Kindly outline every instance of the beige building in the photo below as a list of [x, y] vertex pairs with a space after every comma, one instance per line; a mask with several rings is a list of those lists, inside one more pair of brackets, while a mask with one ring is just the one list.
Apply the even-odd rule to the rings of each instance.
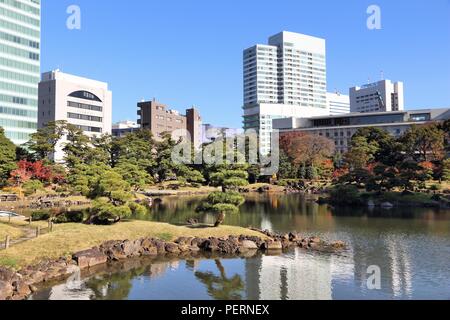
[[167, 105], [160, 103], [154, 99], [151, 101], [147, 101], [138, 103], [138, 123], [142, 129], [148, 129], [152, 131], [156, 139], [160, 139], [163, 134], [168, 132], [174, 134], [173, 138], [178, 139], [186, 136], [183, 132], [176, 133], [176, 131], [181, 130], [188, 131], [196, 149], [200, 147], [202, 142], [202, 119], [197, 109], [191, 108], [186, 110], [186, 115], [182, 115], [177, 111], [169, 109]]

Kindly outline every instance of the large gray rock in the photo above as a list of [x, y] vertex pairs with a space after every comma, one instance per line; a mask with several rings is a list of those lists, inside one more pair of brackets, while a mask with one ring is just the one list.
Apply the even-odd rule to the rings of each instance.
[[106, 263], [108, 259], [107, 255], [105, 254], [97, 248], [87, 250], [83, 251], [73, 254], [73, 258], [81, 269], [87, 268]]

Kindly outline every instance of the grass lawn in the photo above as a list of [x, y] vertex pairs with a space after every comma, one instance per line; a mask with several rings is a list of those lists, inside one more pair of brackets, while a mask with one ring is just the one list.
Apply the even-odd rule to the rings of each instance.
[[6, 241], [5, 240], [7, 235], [8, 235], [12, 238], [10, 239], [15, 239], [19, 238], [23, 235], [23, 231], [19, 228], [9, 225], [1, 223], [0, 224], [0, 242]]
[[172, 241], [181, 236], [206, 237], [219, 237], [231, 235], [252, 235], [266, 238], [262, 234], [240, 227], [226, 226], [222, 226], [218, 228], [206, 227], [192, 227], [178, 226], [162, 223], [142, 221], [125, 221], [112, 226], [95, 226], [80, 224], [69, 224], [55, 225], [53, 233], [43, 235], [38, 238], [27, 241], [11, 247], [7, 250], [0, 251], [0, 265], [15, 268], [15, 269], [36, 263], [45, 258], [54, 259], [64, 256], [69, 256], [75, 252], [91, 248], [99, 245], [108, 240], [134, 240], [145, 237], [150, 237], [159, 238], [168, 241]]

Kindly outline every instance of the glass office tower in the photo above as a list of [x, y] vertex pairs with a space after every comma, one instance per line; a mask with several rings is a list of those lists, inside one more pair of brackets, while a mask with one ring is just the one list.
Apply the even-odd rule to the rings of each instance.
[[38, 88], [40, 77], [40, 0], [0, 0], [0, 127], [4, 128], [8, 138], [18, 145], [27, 142], [31, 134], [35, 132], [37, 128]]

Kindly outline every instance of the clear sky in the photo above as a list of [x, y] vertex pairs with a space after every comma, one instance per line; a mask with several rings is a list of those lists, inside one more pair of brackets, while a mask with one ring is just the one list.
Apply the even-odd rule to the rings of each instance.
[[[450, 107], [450, 0], [271, 0], [126, 0], [42, 0], [42, 72], [58, 68], [65, 72], [108, 82], [113, 93], [113, 120], [136, 119], [136, 103], [142, 99], [155, 98], [180, 112], [193, 105], [199, 108], [205, 122], [241, 128], [242, 100], [242, 50], [257, 43], [266, 43], [269, 36], [284, 30], [321, 37], [327, 40], [328, 89], [347, 93], [349, 87], [381, 79], [382, 69], [387, 79], [405, 81], [405, 101], [407, 109], [431, 107]], [[382, 16], [382, 30], [369, 30], [366, 25], [368, 5], [380, 5]], [[81, 30], [66, 29], [67, 6], [77, 4], [81, 9]]]

